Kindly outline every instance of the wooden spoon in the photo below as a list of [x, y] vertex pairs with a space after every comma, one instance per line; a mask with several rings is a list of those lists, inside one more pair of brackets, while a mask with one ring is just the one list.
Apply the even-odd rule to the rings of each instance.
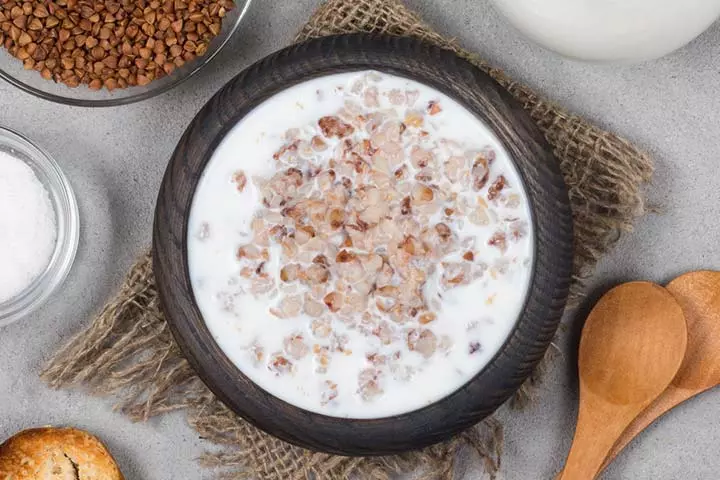
[[684, 360], [676, 376], [664, 392], [644, 411], [634, 420], [617, 441], [606, 460], [603, 469], [607, 466], [628, 443], [655, 420], [666, 412], [688, 399], [720, 384], [720, 272], [706, 271], [697, 271], [680, 276], [668, 284], [667, 288], [681, 306], [688, 326], [688, 345]]
[[579, 354], [580, 404], [575, 437], [561, 478], [565, 480], [587, 480], [594, 479], [614, 443], [634, 418], [667, 388], [681, 365], [687, 345], [687, 329], [682, 310], [671, 294], [658, 285], [647, 282], [633, 282], [616, 287], [603, 296], [590, 314], [582, 332]]

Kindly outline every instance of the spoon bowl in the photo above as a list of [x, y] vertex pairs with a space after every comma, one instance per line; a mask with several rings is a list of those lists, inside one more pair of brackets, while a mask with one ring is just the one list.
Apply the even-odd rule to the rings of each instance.
[[589, 315], [582, 334], [579, 353], [580, 403], [576, 432], [567, 462], [561, 478], [583, 480], [595, 478], [615, 441], [635, 417], [666, 389], [679, 369], [686, 351], [687, 339], [687, 327], [681, 308], [670, 293], [660, 286], [649, 282], [633, 282], [616, 287], [604, 295]]
[[603, 469], [639, 434], [659, 417], [682, 402], [720, 384], [720, 272], [708, 271], [689, 272], [668, 283], [667, 289], [675, 298], [681, 307], [687, 322], [688, 332], [688, 346], [683, 362], [676, 376], [664, 392], [644, 411], [632, 422], [615, 444], [603, 465]]

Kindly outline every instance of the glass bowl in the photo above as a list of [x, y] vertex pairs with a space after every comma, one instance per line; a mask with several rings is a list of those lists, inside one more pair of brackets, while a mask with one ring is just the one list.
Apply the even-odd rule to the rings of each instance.
[[10, 55], [5, 48], [0, 47], [0, 77], [26, 92], [41, 98], [55, 102], [74, 106], [91, 107], [107, 107], [123, 105], [147, 99], [165, 92], [180, 84], [197, 73], [214, 58], [229, 41], [238, 28], [252, 0], [235, 0], [236, 8], [229, 11], [223, 19], [221, 31], [211, 42], [205, 54], [177, 69], [170, 75], [151, 82], [145, 86], [135, 86], [110, 92], [105, 89], [94, 91], [83, 85], [74, 88], [42, 78], [38, 71], [23, 69], [23, 62]]
[[0, 302], [0, 327], [13, 323], [40, 307], [63, 282], [68, 275], [75, 257], [79, 241], [79, 214], [75, 196], [67, 179], [54, 159], [47, 153], [20, 134], [0, 126], [0, 150], [22, 160], [32, 168], [38, 179], [44, 186], [48, 192], [56, 217], [57, 235], [55, 248], [48, 264], [45, 269], [32, 283], [16, 296], [5, 302]]

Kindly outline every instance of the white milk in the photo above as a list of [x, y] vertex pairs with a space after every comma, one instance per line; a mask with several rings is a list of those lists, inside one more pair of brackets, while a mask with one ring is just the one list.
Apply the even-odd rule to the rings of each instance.
[[492, 0], [514, 26], [537, 43], [570, 57], [596, 61], [636, 61], [661, 57], [687, 44], [710, 26], [720, 15], [720, 0]]
[[[300, 408], [330, 416], [353, 418], [380, 418], [412, 411], [440, 400], [474, 378], [500, 350], [522, 310], [531, 275], [533, 240], [529, 208], [519, 175], [494, 135], [461, 105], [437, 91], [412, 80], [378, 73], [357, 72], [324, 77], [294, 86], [270, 98], [247, 115], [228, 134], [212, 157], [197, 188], [189, 222], [188, 249], [190, 274], [196, 300], [211, 333], [230, 360], [255, 383], [273, 395]], [[347, 99], [353, 99], [352, 86], [360, 79], [371, 79], [381, 92], [419, 90], [418, 107], [437, 100], [443, 112], [429, 118], [425, 128], [432, 138], [452, 139], [467, 150], [493, 149], [497, 156], [491, 167], [491, 179], [502, 173], [509, 184], [504, 192], [514, 194], [521, 205], [511, 209], [500, 206], [491, 207], [490, 224], [482, 227], [466, 221], [458, 233], [471, 237], [479, 260], [491, 267], [478, 279], [443, 293], [439, 300], [439, 273], [430, 274], [424, 288], [425, 297], [437, 299], [437, 319], [429, 325], [438, 338], [448, 337], [452, 346], [427, 358], [409, 349], [404, 340], [387, 345], [340, 322], [333, 321], [333, 333], [348, 337], [344, 353], [334, 353], [325, 373], [318, 373], [313, 355], [294, 361], [292, 372], [279, 375], [267, 367], [268, 354], [283, 351], [283, 338], [299, 331], [312, 343], [327, 345], [327, 340], [313, 338], [308, 315], [279, 319], [268, 311], [279, 301], [277, 296], [250, 294], [239, 275], [238, 246], [250, 243], [252, 218], [263, 207], [260, 193], [252, 177], [270, 177], [277, 171], [273, 156], [285, 143], [285, 133], [290, 129], [299, 129], [306, 137], [316, 133], [318, 117], [337, 114]], [[381, 378], [382, 394], [366, 401], [358, 393], [358, 375], [369, 366], [366, 354], [401, 352], [401, 359]], [[527, 223], [529, 234], [510, 244], [504, 254], [487, 242], [508, 215]], [[275, 279], [280, 270], [278, 245], [272, 245], [265, 270]], [[230, 178], [241, 169], [249, 180], [241, 194]], [[391, 105], [385, 95], [381, 95], [381, 108], [395, 109], [402, 119], [409, 107]], [[337, 397], [328, 402], [323, 396], [328, 381], [336, 385]], [[267, 355], [258, 362], [251, 346], [260, 344]], [[332, 147], [321, 159], [326, 162], [331, 157]], [[413, 370], [408, 380], [401, 373]], [[450, 187], [463, 194], [458, 186]]]

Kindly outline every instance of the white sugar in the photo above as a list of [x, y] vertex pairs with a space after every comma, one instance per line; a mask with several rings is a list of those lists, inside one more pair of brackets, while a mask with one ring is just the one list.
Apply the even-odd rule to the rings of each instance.
[[55, 213], [48, 192], [30, 167], [23, 161], [4, 152], [0, 152], [0, 303], [10, 300], [18, 295], [40, 276], [48, 265], [55, 247], [57, 232]]

